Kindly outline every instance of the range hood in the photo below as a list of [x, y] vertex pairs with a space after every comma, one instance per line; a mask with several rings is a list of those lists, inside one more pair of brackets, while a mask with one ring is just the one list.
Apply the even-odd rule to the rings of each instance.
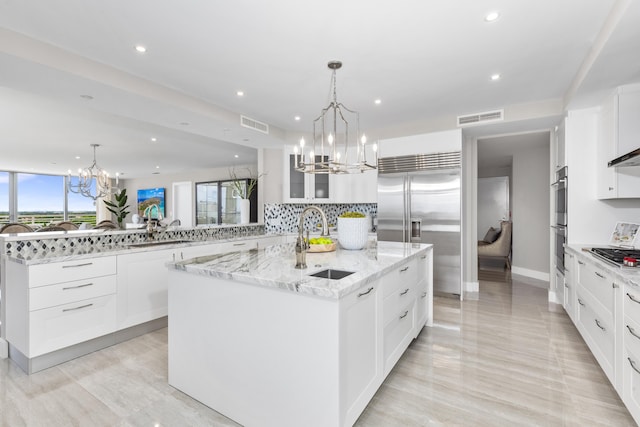
[[640, 147], [628, 153], [614, 159], [608, 162], [608, 167], [621, 167], [640, 166]]

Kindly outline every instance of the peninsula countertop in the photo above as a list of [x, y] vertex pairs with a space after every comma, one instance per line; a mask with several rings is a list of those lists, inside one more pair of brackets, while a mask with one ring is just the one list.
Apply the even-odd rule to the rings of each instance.
[[[183, 261], [167, 263], [168, 268], [190, 273], [290, 291], [303, 294], [335, 299], [339, 299], [363, 287], [381, 277], [395, 268], [412, 259], [426, 255], [433, 245], [429, 244], [410, 244], [372, 240], [364, 250], [346, 250], [339, 248], [334, 252], [320, 253], [306, 253], [307, 270], [295, 269], [295, 248], [293, 243], [269, 246], [264, 248], [199, 257]], [[339, 280], [319, 278], [310, 275], [328, 268], [355, 272]]]

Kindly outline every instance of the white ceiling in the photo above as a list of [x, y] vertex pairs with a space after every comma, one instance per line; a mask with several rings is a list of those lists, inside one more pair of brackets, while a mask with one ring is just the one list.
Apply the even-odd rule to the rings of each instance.
[[[60, 173], [90, 163], [90, 143], [99, 143], [98, 163], [108, 170], [130, 177], [256, 162], [256, 148], [279, 146], [311, 130], [311, 122], [328, 101], [330, 73], [325, 64], [335, 58], [345, 63], [337, 77], [339, 101], [361, 113], [361, 124], [370, 140], [430, 130], [435, 126], [454, 128], [457, 115], [505, 107], [506, 123], [468, 129], [468, 135], [485, 136], [524, 130], [547, 129], [557, 122], [563, 109], [594, 105], [616, 85], [640, 81], [640, 2], [636, 0], [493, 0], [399, 0], [395, 2], [364, 0], [309, 2], [290, 0], [250, 1], [152, 0], [0, 0], [0, 169]], [[239, 126], [240, 113], [271, 125], [269, 136]], [[483, 22], [486, 12], [500, 10], [501, 18], [493, 23]], [[143, 55], [133, 49], [138, 43], [148, 47]], [[501, 81], [489, 81], [492, 73], [501, 73]]]

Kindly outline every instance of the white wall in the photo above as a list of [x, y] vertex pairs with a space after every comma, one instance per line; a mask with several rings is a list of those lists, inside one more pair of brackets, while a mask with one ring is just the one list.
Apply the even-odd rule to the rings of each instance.
[[570, 111], [567, 115], [565, 141], [567, 153], [568, 179], [568, 244], [606, 245], [610, 239], [611, 233], [617, 221], [640, 222], [640, 199], [614, 200], [603, 201], [597, 199], [596, 153], [599, 131], [600, 109], [596, 108]]
[[549, 139], [549, 133], [539, 135], [547, 142], [518, 147], [513, 156], [513, 180], [512, 219], [513, 223], [512, 244], [513, 257], [512, 261], [514, 273], [549, 281], [550, 268], [549, 263], [550, 250], [549, 229], [549, 212], [550, 208], [549, 197], [550, 188], [549, 183], [550, 164], [549, 155], [550, 150]]
[[[171, 220], [173, 198], [172, 189], [172, 183], [177, 182], [191, 181], [193, 183], [192, 188], [192, 202], [195, 207], [195, 182], [201, 182], [230, 179], [229, 172], [230, 168], [196, 169], [179, 174], [165, 175], [161, 174], [143, 178], [124, 179], [120, 186], [126, 188], [129, 197], [128, 201], [131, 213], [127, 217], [126, 222], [131, 222], [131, 215], [137, 212], [137, 190], [148, 188], [157, 188], [161, 187], [165, 188], [165, 209], [168, 220]], [[249, 177], [248, 167], [253, 177], [257, 175], [257, 165], [240, 165], [233, 167], [239, 178]]]

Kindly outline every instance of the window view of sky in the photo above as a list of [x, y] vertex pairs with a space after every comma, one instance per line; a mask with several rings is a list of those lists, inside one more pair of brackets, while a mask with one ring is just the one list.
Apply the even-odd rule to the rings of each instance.
[[[64, 176], [57, 176], [33, 174], [17, 173], [18, 181], [18, 211], [23, 212], [44, 212], [49, 211], [62, 212], [64, 207]], [[72, 212], [95, 211], [95, 207], [93, 203], [93, 199], [74, 193], [69, 193], [68, 200], [68, 210]], [[0, 172], [0, 212], [7, 212], [9, 209], [9, 193], [8, 172]], [[95, 192], [95, 186], [92, 191]]]

